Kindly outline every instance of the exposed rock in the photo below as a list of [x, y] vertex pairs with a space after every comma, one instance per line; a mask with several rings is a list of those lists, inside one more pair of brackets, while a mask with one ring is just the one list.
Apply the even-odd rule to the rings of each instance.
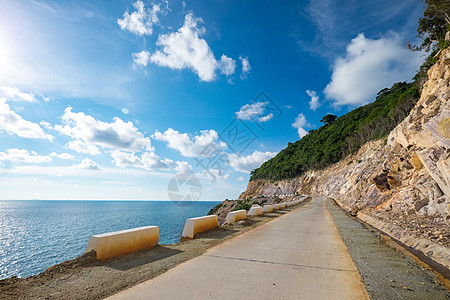
[[430, 201], [426, 198], [425, 198], [418, 200], [414, 202], [414, 207], [417, 212], [422, 208], [428, 204], [429, 202]]
[[246, 191], [240, 195], [240, 199], [262, 196], [267, 197], [282, 194], [299, 193], [313, 195], [325, 195], [334, 198], [344, 209], [353, 214], [369, 216], [389, 224], [393, 223], [404, 228], [411, 236], [432, 241], [442, 246], [450, 247], [450, 49], [446, 49], [440, 54], [440, 59], [428, 72], [428, 81], [424, 84], [421, 97], [410, 113], [389, 135], [386, 143], [382, 140], [368, 142], [357, 151], [339, 162], [323, 170], [311, 170], [296, 178], [278, 181], [256, 180], [249, 182]]
[[374, 177], [373, 180], [373, 181], [377, 188], [381, 191], [389, 190], [390, 188], [390, 187], [387, 176], [389, 172], [385, 171], [380, 174]]

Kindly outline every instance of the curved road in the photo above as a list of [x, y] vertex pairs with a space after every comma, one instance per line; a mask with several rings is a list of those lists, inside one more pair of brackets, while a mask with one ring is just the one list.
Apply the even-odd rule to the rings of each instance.
[[369, 299], [368, 295], [357, 269], [326, 207], [325, 197], [314, 197], [312, 201], [301, 207], [270, 222], [212, 248], [205, 254], [184, 263], [159, 276], [113, 296], [107, 299], [203, 299], [207, 298], [252, 299]]

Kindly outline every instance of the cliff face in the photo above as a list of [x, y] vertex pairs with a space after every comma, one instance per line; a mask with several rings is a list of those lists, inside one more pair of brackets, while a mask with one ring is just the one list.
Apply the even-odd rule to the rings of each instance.
[[252, 197], [299, 193], [313, 195], [324, 195], [335, 198], [342, 207], [355, 215], [368, 216], [397, 226], [419, 238], [424, 238], [446, 247], [450, 247], [450, 91], [450, 51], [448, 49], [442, 53], [439, 61], [428, 71], [429, 79], [425, 84], [420, 99], [411, 112], [389, 135], [387, 139], [368, 142], [358, 151], [326, 169], [318, 171], [309, 171], [298, 178], [273, 182], [265, 180], [250, 181], [246, 191], [240, 195], [240, 199]]

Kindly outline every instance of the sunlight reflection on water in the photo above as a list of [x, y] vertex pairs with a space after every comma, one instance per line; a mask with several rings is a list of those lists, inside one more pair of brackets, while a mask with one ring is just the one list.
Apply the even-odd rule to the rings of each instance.
[[66, 260], [75, 258], [83, 253], [88, 240], [91, 235], [144, 226], [153, 225], [160, 226], [160, 244], [165, 244], [178, 242], [186, 219], [204, 215], [219, 202], [197, 202], [193, 205], [188, 207], [180, 207], [171, 202], [153, 201], [0, 201], [0, 279], [8, 278], [12, 276], [25, 277], [37, 274], [56, 264]]

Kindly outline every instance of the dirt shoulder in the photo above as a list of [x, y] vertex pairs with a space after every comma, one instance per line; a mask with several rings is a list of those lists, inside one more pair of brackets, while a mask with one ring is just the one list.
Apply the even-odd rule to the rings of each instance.
[[378, 232], [367, 227], [353, 218], [347, 215], [330, 200], [327, 200], [327, 207], [360, 273], [371, 299], [450, 299], [450, 293], [438, 279], [438, 275], [403, 251], [394, 242]]
[[301, 206], [306, 202], [271, 213], [241, 221], [225, 228], [216, 228], [204, 233], [197, 234], [195, 239], [174, 244], [166, 245], [159, 245], [150, 249], [108, 260], [96, 261], [94, 253], [88, 253], [73, 260], [63, 262], [50, 268], [44, 272], [24, 279], [14, 278], [0, 280], [0, 298], [19, 299], [102, 299], [159, 275], [181, 263], [203, 254], [210, 248], [226, 240], [248, 231], [258, 226], [268, 222]]

